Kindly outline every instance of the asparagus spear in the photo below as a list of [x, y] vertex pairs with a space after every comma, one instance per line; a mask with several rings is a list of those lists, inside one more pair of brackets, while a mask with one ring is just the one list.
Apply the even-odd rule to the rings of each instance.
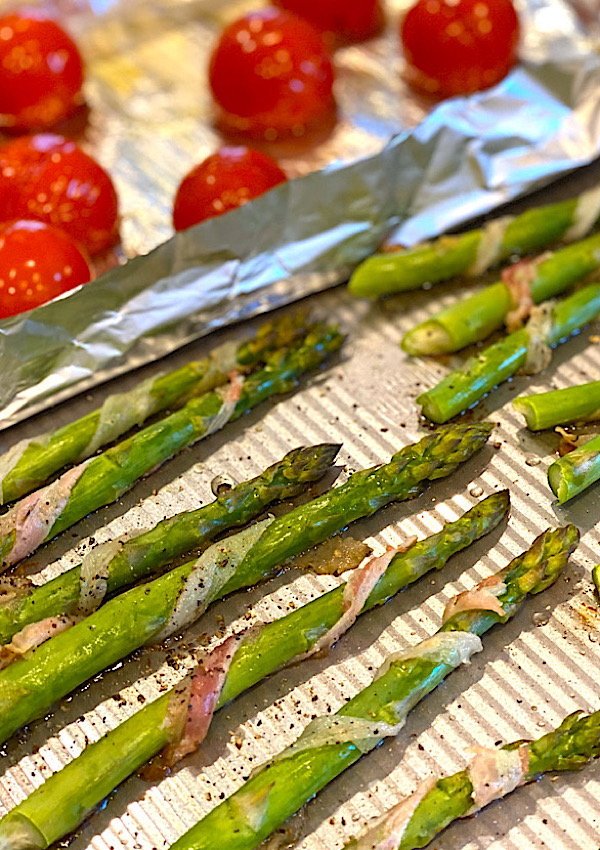
[[[384, 295], [416, 289], [427, 283], [434, 283], [462, 274], [478, 275], [514, 254], [524, 255], [538, 251], [562, 237], [567, 242], [583, 238], [598, 218], [597, 207], [597, 190], [591, 190], [577, 198], [529, 210], [517, 216], [489, 222], [481, 229], [472, 230], [460, 235], [443, 236], [433, 241], [399, 252], [372, 256], [357, 267], [349, 282], [350, 291], [354, 296], [376, 298]], [[587, 214], [590, 204], [596, 207], [596, 213]]]
[[548, 470], [548, 482], [554, 494], [562, 504], [582, 492], [600, 479], [600, 434], [587, 442], [582, 446], [569, 453], [551, 464]]
[[409, 331], [402, 340], [402, 349], [413, 355], [432, 355], [455, 352], [469, 345], [484, 339], [494, 331], [503, 327], [506, 318], [518, 305], [514, 298], [510, 280], [521, 275], [526, 282], [525, 287], [534, 305], [563, 293], [567, 288], [596, 270], [600, 264], [600, 235], [596, 234], [583, 241], [528, 263], [521, 263], [506, 272], [507, 280], [495, 283], [451, 306]]
[[[95, 743], [85, 749], [81, 755], [49, 779], [0, 822], [0, 846], [9, 848], [16, 835], [26, 833], [29, 847], [45, 848], [76, 828], [90, 810], [120, 782], [161, 750], [176, 743], [178, 728], [174, 722], [176, 702], [182, 686], [163, 695]], [[316, 643], [319, 634], [331, 627], [342, 613], [340, 589], [330, 592], [262, 629], [259, 635], [250, 633], [236, 649], [225, 677], [215, 707], [219, 708], [256, 682]], [[489, 497], [437, 533], [395, 556], [369, 596], [362, 611], [384, 603], [396, 592], [431, 569], [440, 569], [450, 556], [494, 528], [508, 510], [508, 495], [505, 491]]]
[[540, 430], [571, 423], [590, 421], [600, 418], [600, 381], [595, 381], [554, 391], [516, 398], [513, 402], [513, 407], [526, 418], [527, 427], [532, 430]]
[[134, 485], [136, 481], [185, 448], [214, 432], [273, 395], [288, 392], [296, 386], [299, 376], [322, 363], [330, 353], [340, 347], [344, 338], [336, 328], [319, 326], [312, 329], [300, 343], [273, 355], [262, 369], [243, 379], [241, 386], [231, 385], [192, 399], [181, 409], [162, 420], [145, 428], [117, 445], [77, 466], [46, 487], [26, 497], [0, 518], [0, 547], [1, 567], [5, 568], [17, 562], [94, 510], [117, 499]]
[[[359, 838], [346, 845], [349, 850], [413, 850], [424, 847], [447, 826], [456, 819], [468, 816], [492, 800], [499, 799], [521, 785], [534, 781], [547, 772], [579, 769], [600, 754], [600, 711], [586, 716], [579, 711], [570, 715], [554, 730], [531, 742], [521, 740], [510, 743], [501, 748], [479, 748], [466, 769], [432, 783], [426, 780], [412, 796], [403, 800], [369, 827]], [[494, 794], [483, 794], [479, 774], [487, 770], [490, 763], [496, 767], [501, 777], [506, 779]]]
[[491, 431], [489, 422], [442, 429], [401, 450], [386, 465], [356, 473], [343, 485], [277, 519], [269, 519], [208, 548], [198, 560], [187, 563], [142, 586], [134, 588], [114, 598], [84, 620], [39, 646], [31, 655], [15, 662], [0, 672], [0, 742], [6, 740], [17, 728], [44, 713], [48, 706], [103, 669], [144, 644], [161, 641], [187, 627], [201, 615], [208, 605], [236, 589], [254, 584], [274, 573], [284, 560], [307, 549], [345, 527], [353, 520], [371, 515], [390, 501], [411, 498], [419, 492], [425, 482], [447, 475], [484, 445]]
[[[345, 586], [341, 585], [245, 638], [235, 653], [220, 693], [218, 707], [222, 706], [278, 668], [294, 660], [297, 655], [310, 652], [321, 638], [333, 629], [345, 614]], [[488, 497], [455, 521], [445, 525], [442, 531], [412, 545], [407, 551], [396, 553], [368, 595], [359, 613], [364, 613], [385, 603], [397, 593], [434, 569], [440, 570], [450, 557], [496, 527], [509, 509], [509, 491], [502, 491]]]
[[324, 786], [388, 736], [397, 734], [409, 710], [440, 683], [448, 674], [481, 648], [480, 636], [497, 623], [504, 622], [514, 614], [530, 593], [538, 593], [553, 583], [578, 542], [578, 531], [572, 526], [543, 532], [528, 551], [517, 558], [495, 577], [495, 588], [488, 579], [479, 589], [486, 587], [491, 596], [490, 610], [482, 608], [481, 595], [451, 614], [435, 636], [406, 654], [390, 658], [371, 683], [333, 715], [326, 715], [311, 722], [297, 741], [254, 773], [242, 787], [213, 810], [172, 845], [172, 850], [213, 850], [218, 835], [220, 845], [232, 850], [248, 850], [255, 847]]
[[432, 422], [443, 423], [480, 400], [483, 395], [525, 367], [530, 353], [540, 341], [547, 346], [555, 345], [596, 317], [600, 311], [600, 286], [595, 284], [588, 286], [561, 302], [549, 307], [547, 327], [535, 328], [536, 320], [535, 313], [526, 327], [522, 328], [490, 346], [468, 360], [463, 368], [449, 374], [434, 387], [420, 395], [417, 400], [422, 406], [423, 412]]
[[274, 350], [288, 346], [307, 331], [306, 314], [299, 312], [262, 325], [254, 338], [238, 343], [229, 342], [217, 347], [206, 357], [175, 370], [144, 381], [131, 391], [109, 396], [100, 408], [55, 431], [19, 442], [0, 458], [0, 504], [14, 500], [41, 486], [63, 467], [80, 462], [159, 412], [181, 406], [192, 396], [201, 395], [225, 383], [229, 373], [235, 370], [244, 370], [260, 363]]
[[[196, 510], [176, 515], [160, 522], [152, 529], [124, 541], [112, 541], [90, 551], [82, 563], [40, 586], [24, 587], [18, 586], [8, 594], [5, 602], [0, 595], [0, 646], [7, 643], [23, 628], [46, 619], [66, 615], [89, 614], [101, 604], [105, 597], [150, 575], [182, 554], [204, 545], [229, 528], [249, 522], [273, 501], [291, 498], [303, 490], [307, 485], [320, 479], [331, 465], [340, 447], [336, 445], [325, 444], [312, 447], [293, 449], [280, 461], [266, 469], [261, 475], [219, 494], [215, 501]], [[89, 576], [101, 576], [101, 582], [88, 581]]]

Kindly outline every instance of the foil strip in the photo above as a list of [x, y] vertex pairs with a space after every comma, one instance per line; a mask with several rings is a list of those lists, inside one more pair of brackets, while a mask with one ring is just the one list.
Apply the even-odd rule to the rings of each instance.
[[[468, 99], [449, 100], [426, 115], [414, 98], [401, 101], [400, 118], [390, 122], [390, 104], [398, 93], [398, 75], [389, 73], [391, 38], [362, 54], [351, 48], [338, 59], [345, 71], [339, 93], [344, 112], [333, 143], [317, 154], [336, 161], [323, 169], [288, 183], [241, 209], [168, 239], [167, 198], [173, 187], [173, 161], [182, 150], [177, 133], [184, 135], [188, 147], [204, 130], [188, 135], [206, 106], [191, 108], [189, 95], [181, 100], [137, 79], [131, 92], [125, 48], [138, 46], [148, 61], [161, 55], [152, 39], [164, 20], [171, 51], [181, 48], [179, 35], [193, 32], [195, 48], [207, 50], [227, 8], [202, 1], [162, 5], [99, 3], [100, 16], [86, 16], [86, 4], [56, 0], [54, 5], [72, 19], [89, 49], [91, 128], [105, 157], [113, 158], [117, 182], [129, 186], [123, 224], [125, 252], [149, 251], [87, 285], [29, 313], [0, 322], [0, 428], [4, 428], [95, 385], [158, 358], [215, 329], [267, 311], [343, 281], [354, 266], [388, 237], [409, 245], [483, 213], [595, 158], [600, 149], [597, 91], [600, 84], [600, 60], [576, 11], [560, 0], [521, 0], [524, 24], [523, 62], [499, 87]], [[376, 87], [378, 108], [364, 106], [365, 81]], [[180, 63], [173, 63], [176, 95], [186, 91]], [[143, 144], [154, 116], [152, 156], [149, 160]], [[163, 85], [170, 63], [161, 61], [157, 76]], [[170, 117], [169, 132], [162, 136], [159, 127]], [[184, 110], [177, 125], [172, 105]], [[196, 64], [195, 92], [203, 76]], [[358, 152], [374, 154], [349, 163]], [[407, 5], [398, 1], [390, 7], [396, 12]], [[393, 71], [401, 65], [394, 48]], [[393, 81], [385, 90], [384, 77]]]

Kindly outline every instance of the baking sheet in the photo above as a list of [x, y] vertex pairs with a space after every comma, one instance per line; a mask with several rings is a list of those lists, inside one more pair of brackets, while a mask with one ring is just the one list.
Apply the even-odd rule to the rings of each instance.
[[53, 0], [59, 9], [67, 9], [89, 57], [87, 141], [115, 178], [123, 206], [123, 247], [134, 260], [56, 301], [0, 323], [0, 429], [116, 375], [153, 360], [214, 329], [272, 309], [338, 283], [388, 235], [408, 245], [482, 213], [593, 160], [600, 152], [599, 109], [600, 59], [579, 18], [565, 0], [520, 0], [523, 24], [522, 62], [499, 86], [468, 99], [456, 99], [436, 106], [409, 95], [401, 82], [396, 30], [397, 15], [409, 0], [390, 1], [390, 24], [385, 37], [365, 47], [338, 51], [340, 120], [330, 139], [313, 151], [283, 161], [295, 175], [329, 164], [325, 170], [298, 178], [223, 218], [212, 219], [170, 239], [170, 207], [175, 188], [185, 172], [215, 146], [205, 74], [207, 55], [224, 18], [249, 5], [210, 3], [206, 0], [143, 5], [139, 0], [99, 6], [100, 15], [90, 18], [75, 0]]
[[[370, 680], [371, 672], [390, 653], [414, 644], [437, 628], [446, 599], [506, 563], [548, 525], [573, 520], [583, 531], [582, 541], [565, 574], [551, 590], [530, 601], [513, 621], [486, 636], [484, 650], [414, 710], [403, 733], [357, 763], [313, 801], [298, 820], [299, 849], [338, 848], [363, 822], [407, 792], [428, 772], [460, 770], [467, 746], [542, 734], [575, 708], [591, 710], [600, 708], [598, 624], [588, 571], [598, 557], [598, 492], [593, 489], [565, 509], [554, 506], [544, 479], [551, 447], [545, 439], [528, 437], [505, 403], [532, 383], [520, 377], [488, 399], [482, 412], [499, 424], [490, 446], [452, 477], [439, 483], [416, 501], [391, 507], [352, 527], [352, 534], [385, 545], [413, 533], [424, 537], [492, 491], [510, 486], [513, 506], [509, 524], [455, 559], [449, 566], [362, 619], [325, 659], [313, 660], [275, 675], [218, 713], [202, 752], [187, 758], [173, 776], [150, 786], [135, 778], [127, 782], [78, 833], [72, 848], [148, 850], [167, 846], [242, 781], [254, 764], [265, 759], [298, 733], [310, 714], [335, 709]], [[440, 287], [434, 302], [423, 292], [381, 306], [355, 302], [341, 289], [309, 299], [317, 315], [337, 315], [351, 336], [342, 357], [292, 397], [261, 409], [168, 464], [114, 505], [96, 513], [33, 557], [38, 569], [48, 562], [45, 577], [75, 562], [90, 533], [98, 541], [210, 499], [210, 481], [218, 472], [240, 481], [300, 443], [342, 440], [341, 474], [385, 459], [422, 433], [413, 400], [422, 386], [431, 384], [449, 366], [407, 359], [397, 346], [402, 332], [440, 305], [456, 298], [456, 287]], [[148, 675], [157, 669], [162, 681], [174, 675], [162, 652], [145, 650], [63, 702], [46, 721], [35, 723], [26, 735], [7, 744], [0, 790], [0, 808], [5, 810], [107, 728], [111, 728], [135, 706], [137, 693], [156, 694]], [[507, 801], [492, 805], [475, 819], [457, 824], [435, 846], [469, 850], [552, 847], [558, 850], [597, 850], [600, 833], [600, 766], [595, 763], [581, 772], [520, 789]], [[335, 578], [287, 575], [257, 590], [235, 596], [218, 605], [186, 636], [186, 641], [218, 627], [222, 616], [233, 629], [252, 605], [253, 616], [270, 619], [334, 583]], [[534, 387], [556, 387], [600, 375], [600, 351], [589, 339], [599, 328], [591, 328], [562, 347], [547, 373], [534, 379]], [[42, 417], [38, 425], [59, 424], [99, 400], [100, 391], [92, 401], [83, 399]], [[106, 698], [127, 685], [128, 706], [123, 707]], [[185, 354], [198, 356], [208, 348], [201, 342]], [[173, 365], [185, 359], [181, 354], [170, 358]]]

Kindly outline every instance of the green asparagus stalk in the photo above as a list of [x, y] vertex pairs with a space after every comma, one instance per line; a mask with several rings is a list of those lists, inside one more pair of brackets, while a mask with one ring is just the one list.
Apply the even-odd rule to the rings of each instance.
[[[259, 476], [220, 493], [213, 502], [194, 511], [179, 514], [161, 521], [153, 528], [124, 541], [112, 541], [92, 550], [80, 564], [40, 586], [16, 586], [5, 601], [0, 595], [0, 646], [8, 643], [23, 628], [46, 619], [63, 615], [89, 614], [101, 604], [105, 597], [152, 574], [184, 553], [203, 546], [228, 529], [245, 524], [258, 515], [273, 501], [292, 498], [310, 484], [320, 479], [331, 465], [340, 447], [336, 445], [325, 444], [292, 450], [282, 460], [268, 468]], [[89, 587], [85, 577], [90, 573], [94, 576], [103, 575], [102, 587]]]
[[[341, 585], [245, 638], [235, 653], [220, 695], [218, 706], [222, 706], [280, 667], [292, 661], [296, 656], [310, 651], [321, 637], [334, 627], [344, 614], [344, 586]], [[442, 531], [414, 544], [405, 552], [399, 552], [394, 556], [366, 599], [360, 614], [384, 604], [397, 593], [434, 569], [440, 570], [451, 556], [492, 530], [507, 513], [509, 506], [509, 491], [503, 491], [486, 498], [456, 521], [445, 525]]]
[[397, 734], [409, 710], [431, 691], [454, 669], [481, 647], [479, 637], [496, 624], [508, 620], [518, 609], [530, 593], [538, 593], [554, 582], [578, 542], [578, 532], [572, 525], [560, 529], [548, 530], [536, 540], [530, 550], [517, 558], [497, 575], [495, 599], [499, 606], [498, 612], [474, 607], [451, 615], [433, 638], [408, 653], [388, 660], [373, 682], [348, 702], [334, 715], [327, 715], [311, 722], [297, 741], [253, 774], [243, 786], [195, 825], [172, 846], [172, 850], [214, 850], [216, 835], [220, 845], [232, 850], [251, 850], [323, 787], [389, 735]]
[[319, 326], [311, 330], [300, 343], [273, 355], [262, 369], [244, 378], [240, 388], [231, 385], [192, 399], [182, 409], [136, 433], [124, 441], [70, 470], [50, 485], [26, 497], [0, 518], [0, 545], [1, 567], [5, 569], [20, 560], [91, 512], [114, 501], [130, 489], [139, 479], [182, 450], [238, 418], [267, 398], [293, 390], [301, 375], [319, 365], [343, 343], [343, 337], [336, 328]]
[[[496, 330], [502, 328], [509, 313], [517, 307], [509, 283], [500, 281], [451, 306], [409, 331], [402, 340], [402, 348], [412, 355], [432, 355], [455, 352], [469, 345], [484, 339]], [[536, 304], [564, 293], [572, 285], [595, 271], [600, 264], [600, 235], [596, 234], [581, 242], [569, 246], [533, 263], [532, 270], [533, 276], [527, 286], [532, 302]], [[512, 274], [524, 273], [515, 267]]]
[[288, 346], [307, 332], [306, 314], [299, 312], [260, 326], [255, 338], [238, 343], [229, 342], [217, 347], [206, 357], [177, 369], [146, 380], [126, 393], [110, 395], [100, 408], [55, 431], [21, 441], [0, 458], [0, 504], [14, 500], [42, 486], [57, 472], [68, 465], [79, 463], [157, 413], [183, 405], [190, 397], [204, 394], [226, 383], [228, 374], [234, 370], [245, 370], [262, 362], [272, 351]]
[[[142, 709], [115, 730], [85, 749], [81, 755], [48, 780], [0, 822], [0, 846], [10, 847], [14, 836], [26, 832], [29, 847], [45, 848], [76, 828], [91, 809], [119, 783], [149, 759], [172, 743], [177, 730], [172, 723], [172, 703], [178, 693], [169, 692]], [[343, 613], [342, 603], [343, 587], [330, 592], [263, 628], [259, 635], [250, 633], [236, 649], [216, 704], [218, 708], [282, 665], [314, 646], [320, 634], [327, 631]], [[399, 590], [432, 569], [440, 569], [450, 556], [488, 532], [500, 522], [508, 508], [508, 493], [504, 491], [487, 498], [454, 522], [448, 523], [442, 530], [394, 557], [366, 600], [363, 611], [384, 603]]]
[[[436, 283], [458, 275], [480, 274], [515, 254], [524, 255], [537, 252], [564, 236], [566, 241], [583, 238], [587, 230], [574, 226], [580, 210], [592, 196], [592, 190], [578, 199], [573, 199], [529, 210], [518, 216], [504, 220], [506, 226], [491, 222], [481, 229], [472, 230], [460, 235], [448, 235], [400, 252], [374, 255], [359, 265], [350, 279], [349, 286], [351, 294], [359, 297], [378, 298], [385, 295], [417, 289], [426, 283]], [[495, 243], [488, 252], [486, 243]], [[501, 233], [495, 234], [499, 226]], [[596, 222], [592, 219], [590, 226]]]
[[[468, 360], [462, 368], [451, 373], [440, 381], [436, 386], [420, 395], [416, 400], [422, 405], [423, 413], [433, 422], [444, 423], [480, 400], [484, 394], [514, 375], [525, 366], [536, 336], [534, 329], [534, 316], [528, 325], [502, 339]], [[552, 306], [549, 312], [547, 328], [539, 328], [542, 343], [548, 346], [554, 346], [595, 318], [600, 311], [600, 286], [594, 284], [586, 287], [563, 301]]]
[[579, 494], [600, 479], [600, 434], [587, 442], [582, 446], [569, 453], [551, 464], [548, 470], [548, 482], [559, 503], [562, 504]]
[[381, 817], [360, 837], [345, 846], [350, 850], [412, 850], [424, 847], [453, 821], [471, 815], [474, 806], [478, 808], [477, 797], [478, 778], [473, 773], [485, 758], [495, 761], [502, 758], [502, 753], [515, 753], [515, 764], [522, 762], [521, 771], [488, 801], [499, 799], [521, 785], [534, 781], [547, 772], [579, 769], [600, 754], [600, 711], [587, 716], [578, 711], [570, 715], [554, 730], [531, 742], [521, 740], [510, 743], [500, 749], [492, 748], [479, 750], [467, 769], [439, 779], [430, 789], [428, 781], [411, 797], [407, 798]]
[[576, 422], [592, 421], [600, 418], [600, 380], [580, 385], [534, 395], [517, 397], [513, 402], [513, 407], [525, 417], [527, 426], [530, 430], [541, 430]]
[[44, 713], [51, 704], [91, 677], [144, 644], [160, 642], [170, 635], [179, 633], [197, 619], [210, 604], [236, 589], [255, 584], [273, 574], [287, 558], [302, 552], [339, 531], [358, 518], [371, 515], [389, 502], [414, 497], [426, 482], [449, 474], [485, 444], [492, 427], [488, 422], [442, 429], [399, 451], [388, 464], [353, 474], [346, 483], [277, 519], [267, 520], [208, 548], [198, 560], [187, 563], [144, 585], [132, 589], [112, 599], [88, 617], [44, 643], [31, 653], [0, 672], [0, 742], [5, 740], [19, 727]]

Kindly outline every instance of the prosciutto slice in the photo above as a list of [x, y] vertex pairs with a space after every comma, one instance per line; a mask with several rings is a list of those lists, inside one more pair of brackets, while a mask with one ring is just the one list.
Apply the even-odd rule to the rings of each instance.
[[47, 640], [70, 628], [74, 623], [75, 619], [65, 616], [47, 618], [38, 622], [29, 624], [14, 636], [10, 644], [0, 647], [0, 669], [3, 669], [19, 657], [36, 648]]
[[164, 760], [168, 765], [172, 765], [198, 748], [206, 736], [232, 661], [244, 635], [236, 634], [230, 636], [207, 655], [179, 690], [170, 709], [170, 721], [177, 732], [175, 738], [166, 750]]
[[449, 601], [444, 611], [442, 622], [445, 623], [453, 616], [464, 611], [477, 610], [490, 610], [502, 617], [506, 613], [498, 598], [506, 589], [506, 585], [495, 575], [481, 582], [472, 589], [459, 594]]
[[578, 200], [571, 225], [563, 235], [563, 241], [568, 243], [578, 241], [584, 237], [592, 228], [600, 215], [600, 187], [596, 187], [580, 195]]
[[238, 372], [234, 370], [229, 373], [230, 383], [220, 390], [220, 394], [223, 400], [223, 404], [218, 412], [213, 418], [208, 427], [205, 436], [210, 435], [222, 429], [232, 417], [241, 395], [244, 382], [243, 376]]
[[424, 798], [436, 785], [436, 780], [433, 776], [422, 782], [410, 796], [403, 799], [381, 816], [370, 823], [363, 834], [357, 838], [353, 846], [353, 850], [397, 850], [413, 815]]
[[519, 374], [531, 375], [541, 372], [550, 364], [552, 357], [551, 348], [547, 341], [552, 325], [552, 314], [553, 306], [551, 302], [532, 308], [530, 317], [526, 327], [529, 337], [525, 362], [520, 370]]
[[343, 598], [343, 614], [333, 627], [320, 637], [312, 647], [300, 656], [294, 659], [294, 662], [301, 661], [332, 647], [347, 630], [353, 625], [371, 592], [397, 553], [405, 551], [417, 540], [413, 537], [400, 547], [396, 548], [389, 547], [382, 555], [373, 557], [366, 561], [364, 565], [352, 572], [345, 584]]
[[478, 277], [490, 268], [498, 263], [502, 256], [502, 243], [504, 235], [508, 226], [513, 219], [509, 216], [505, 216], [487, 222], [483, 227], [477, 250], [475, 261], [467, 270], [467, 275], [471, 277]]
[[66, 472], [57, 480], [27, 496], [0, 518], [0, 540], [8, 540], [14, 534], [14, 542], [10, 551], [4, 553], [0, 569], [5, 569], [28, 555], [40, 546], [48, 536], [55, 522], [59, 518], [67, 503], [75, 485], [84, 471], [89, 461], [86, 461]]
[[512, 332], [520, 328], [529, 316], [534, 305], [531, 289], [531, 285], [537, 277], [539, 265], [552, 256], [551, 252], [546, 252], [535, 258], [522, 260], [503, 270], [501, 278], [510, 291], [513, 302], [515, 306], [507, 315], [505, 320], [508, 331]]
[[526, 781], [529, 765], [529, 746], [525, 744], [514, 750], [483, 748], [474, 748], [474, 754], [467, 769], [473, 789], [472, 795], [474, 806], [469, 811], [467, 816], [473, 814], [494, 800], [504, 797]]

